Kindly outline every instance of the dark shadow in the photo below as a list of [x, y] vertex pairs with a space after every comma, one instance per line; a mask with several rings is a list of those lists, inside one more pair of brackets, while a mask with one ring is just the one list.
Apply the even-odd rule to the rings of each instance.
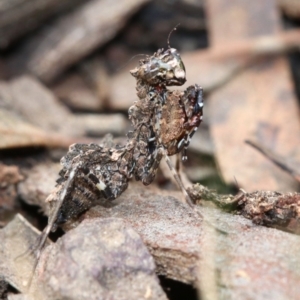
[[197, 291], [193, 286], [174, 280], [167, 278], [164, 276], [159, 276], [160, 282], [161, 285], [169, 300], [200, 300], [199, 295], [198, 297]]

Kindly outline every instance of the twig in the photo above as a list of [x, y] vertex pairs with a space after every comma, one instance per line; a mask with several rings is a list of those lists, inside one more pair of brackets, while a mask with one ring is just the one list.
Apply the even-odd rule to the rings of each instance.
[[292, 167], [287, 163], [286, 159], [280, 156], [264, 146], [259, 144], [258, 142], [251, 141], [246, 139], [245, 143], [251, 146], [256, 149], [265, 156], [276, 165], [284, 171], [291, 175], [292, 176], [299, 182], [300, 182], [300, 172], [299, 172]]

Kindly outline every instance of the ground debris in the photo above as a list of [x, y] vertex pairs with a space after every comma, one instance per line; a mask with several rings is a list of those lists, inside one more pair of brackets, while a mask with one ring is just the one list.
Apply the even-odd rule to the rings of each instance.
[[[280, 193], [296, 189], [296, 183], [244, 144], [244, 140], [253, 138], [275, 152], [296, 162], [298, 155], [299, 119], [287, 59], [282, 54], [299, 49], [300, 29], [279, 31], [283, 22], [289, 27], [288, 15], [297, 17], [298, 0], [265, 0], [258, 5], [248, 1], [202, 0], [163, 1], [157, 4], [148, 0], [125, 0], [121, 3], [112, 3], [108, 0], [63, 0], [61, 5], [72, 6], [72, 10], [62, 9], [60, 15], [54, 16], [55, 6], [61, 6], [56, 0], [0, 0], [0, 34], [0, 46], [6, 49], [0, 53], [0, 77], [8, 81], [0, 82], [0, 150], [6, 164], [20, 168], [13, 177], [2, 176], [0, 163], [0, 228], [0, 269], [0, 299], [6, 295], [8, 285], [8, 300], [73, 299], [166, 299], [156, 275], [196, 288], [201, 299], [297, 299], [300, 294], [300, 230], [299, 221], [300, 193]], [[199, 82], [204, 90], [204, 127], [195, 133], [202, 118], [202, 90], [195, 84], [190, 92], [167, 91], [156, 79], [178, 78], [177, 84], [183, 84], [182, 72], [188, 69], [188, 81]], [[232, 183], [235, 177], [243, 189], [236, 195], [222, 195], [199, 184], [191, 185], [190, 180], [216, 186], [216, 164], [226, 183]], [[87, 136], [98, 137], [108, 132], [124, 136], [131, 120], [134, 129], [120, 143], [109, 139], [102, 145], [100, 140], [88, 140]], [[183, 173], [179, 154], [173, 162], [167, 156], [183, 151], [183, 158], [188, 147], [190, 172]], [[18, 209], [38, 227], [46, 221], [41, 211], [49, 217], [48, 225], [41, 234], [20, 215], [9, 221]], [[134, 94], [134, 82], [128, 73], [139, 55], [139, 65], [146, 73], [133, 71], [132, 75], [137, 75], [137, 102]], [[182, 56], [185, 67], [170, 69], [178, 59], [170, 59], [175, 48], [188, 52]], [[182, 189], [191, 205], [184, 203], [182, 194], [171, 190], [170, 180], [183, 183]], [[161, 62], [147, 54], [168, 45]], [[43, 247], [43, 239], [58, 226], [64, 229], [49, 235], [59, 239]], [[3, 198], [10, 218], [2, 223], [1, 212]], [[131, 177], [150, 185], [156, 174], [159, 185], [146, 186], [132, 181]], [[163, 154], [166, 158], [165, 167], [156, 172]], [[130, 105], [129, 122], [124, 114]], [[284, 21], [278, 12], [284, 6]], [[144, 85], [143, 79], [150, 80], [151, 86]], [[260, 189], [276, 190], [280, 192], [256, 191]], [[51, 193], [58, 176], [57, 189]], [[177, 31], [175, 25], [179, 22], [183, 23]], [[73, 112], [69, 110], [57, 100], [64, 102]], [[71, 144], [67, 156], [63, 151]], [[45, 202], [48, 195], [55, 201]], [[62, 156], [62, 172], [58, 163]], [[140, 13], [131, 18], [143, 5]], [[189, 107], [196, 99], [197, 106]]]
[[0, 227], [2, 227], [11, 216], [14, 212], [16, 205], [17, 191], [16, 187], [18, 182], [22, 181], [24, 178], [20, 173], [18, 166], [10, 166], [0, 163]]
[[[114, 288], [115, 293], [119, 293], [118, 288], [138, 288], [142, 295], [154, 295], [152, 299], [164, 299], [159, 289], [146, 287], [157, 280], [151, 270], [153, 264], [134, 231], [138, 233], [155, 259], [157, 273], [176, 280], [201, 287], [201, 282], [205, 274], [205, 263], [212, 259], [212, 270], [216, 270], [219, 276], [214, 283], [218, 293], [229, 295], [233, 299], [241, 299], [248, 295], [252, 300], [255, 290], [255, 299], [286, 299], [294, 299], [300, 291], [297, 284], [300, 277], [298, 252], [300, 241], [298, 236], [274, 229], [256, 225], [242, 216], [229, 214], [213, 208], [197, 207], [218, 231], [201, 220], [198, 214], [187, 205], [176, 199], [182, 195], [178, 192], [163, 191], [152, 185], [146, 188], [142, 184], [134, 183], [119, 197], [111, 208], [97, 206], [85, 213], [73, 228], [78, 225], [76, 229], [68, 231], [57, 243], [47, 247], [41, 256], [35, 277], [32, 283], [34, 294], [46, 296], [50, 299], [60, 299], [59, 295], [78, 295], [79, 299], [92, 299], [90, 292], [96, 290], [100, 293], [103, 282]], [[25, 220], [19, 216], [0, 231], [0, 238], [5, 242], [0, 253], [0, 273], [4, 274], [6, 281], [23, 293], [27, 293], [23, 283], [28, 281], [34, 262], [31, 256], [25, 258], [26, 273], [19, 272], [23, 267], [15, 257], [25, 252], [30, 246], [34, 245], [37, 233], [28, 235], [34, 228], [24, 224]], [[114, 262], [116, 251], [127, 249], [129, 254], [120, 257], [129, 257], [125, 262], [125, 270], [137, 271], [130, 262], [132, 257], [141, 258], [143, 262], [140, 269], [149, 271], [140, 275], [142, 279], [141, 284], [120, 272], [111, 266], [116, 266]], [[118, 275], [119, 285], [110, 277], [112, 273], [102, 272], [109, 264], [113, 273]], [[207, 243], [215, 245], [211, 253], [206, 251]], [[284, 279], [274, 287], [279, 272]], [[118, 267], [121, 260], [116, 260]], [[295, 287], [290, 290], [290, 284]]]
[[187, 191], [189, 194], [194, 203], [199, 204], [203, 201], [210, 201], [217, 205], [218, 206], [224, 209], [228, 209], [233, 210], [235, 205], [236, 207], [236, 202], [233, 195], [221, 195], [217, 193], [217, 192], [197, 183], [188, 188]]
[[295, 233], [300, 233], [300, 193], [289, 193], [283, 194], [278, 192], [264, 191], [256, 191], [258, 192], [248, 193], [240, 192], [234, 199], [237, 203], [237, 209], [240, 214], [247, 218], [252, 220], [254, 223], [274, 227], [284, 228]]
[[72, 74], [64, 78], [55, 85], [53, 87], [53, 91], [58, 98], [69, 107], [74, 110], [79, 111], [81, 110], [86, 111], [94, 111], [92, 112], [98, 111], [103, 108], [103, 99], [99, 98], [93, 89], [91, 89], [85, 81], [83, 77], [76, 73]]
[[75, 141], [74, 139], [60, 135], [46, 132], [36, 127], [21, 119], [18, 115], [13, 112], [0, 108], [0, 149], [18, 148], [25, 147], [35, 146], [56, 147], [67, 147], [71, 143]]
[[106, 219], [100, 219], [86, 220], [75, 229], [69, 232], [56, 243], [46, 249], [42, 256], [37, 272], [36, 280], [42, 284], [49, 299], [59, 299], [66, 298], [75, 299], [156, 299], [165, 300], [166, 298], [160, 286], [157, 278], [155, 274], [155, 265], [153, 259], [146, 248], [138, 234], [123, 221], [115, 218], [108, 218]]
[[[227, 297], [220, 297], [220, 299], [294, 299], [300, 290], [296, 283], [300, 277], [299, 268], [300, 262], [297, 254], [300, 242], [299, 237], [282, 231], [255, 225], [250, 221], [241, 216], [225, 213], [218, 209], [198, 207], [205, 219], [210, 221], [210, 225], [200, 219], [197, 213], [188, 206], [177, 199], [180, 193], [168, 191], [164, 193], [153, 186], [146, 188], [139, 184], [132, 184], [118, 199], [119, 204], [109, 209], [97, 206], [88, 211], [81, 219], [118, 217], [122, 219], [139, 233], [155, 260], [158, 274], [183, 282], [197, 286], [202, 290], [201, 282], [207, 275], [205, 267], [206, 262], [211, 260], [213, 264], [208, 267], [218, 273], [214, 283], [220, 296], [225, 293]], [[206, 251], [208, 244], [213, 244], [212, 251]], [[278, 281], [278, 271], [285, 280]], [[275, 288], [273, 282], [278, 282]], [[291, 284], [296, 288], [290, 289]]]
[[73, 114], [62, 104], [58, 100], [50, 90], [33, 77], [28, 75], [24, 75], [7, 82], [0, 82], [0, 149], [34, 146], [59, 147], [67, 148], [69, 145], [79, 141], [86, 142], [88, 141], [87, 135], [100, 136], [111, 131], [116, 134], [121, 134], [128, 125], [127, 119], [121, 114], [106, 115], [94, 114]]
[[93, 0], [85, 3], [69, 13], [57, 19], [51, 27], [45, 28], [43, 32], [40, 32], [27, 41], [25, 45], [11, 61], [12, 68], [17, 72], [26, 69], [44, 81], [51, 82], [67, 68], [77, 62], [97, 48], [115, 36], [125, 23], [128, 18], [141, 6], [147, 2], [147, 0], [127, 0], [120, 3], [112, 2], [108, 0]]
[[[66, 126], [64, 121], [69, 119], [70, 115], [66, 109], [55, 98], [49, 90], [40, 84], [37, 80], [30, 76], [23, 76], [8, 82], [0, 81], [0, 149], [34, 146], [65, 147], [74, 141], [71, 134], [71, 129], [74, 130], [74, 123]], [[57, 118], [52, 118], [54, 114]], [[70, 136], [65, 135], [70, 133]]]
[[[115, 202], [119, 204], [108, 209], [101, 206], [96, 206], [85, 213], [80, 220], [86, 219], [114, 217], [122, 218], [136, 230], [141, 236], [154, 258], [156, 263], [157, 273], [182, 282], [196, 285], [197, 277], [197, 262], [200, 256], [200, 246], [199, 242], [201, 238], [202, 228], [202, 222], [197, 213], [188, 206], [170, 195], [170, 192], [161, 195], [155, 186], [152, 185], [146, 188], [140, 184], [136, 183], [132, 183], [129, 187]], [[181, 197], [180, 192], [175, 192], [175, 195]]]
[[199, 184], [195, 184], [187, 190], [193, 202], [199, 205], [203, 205], [204, 201], [208, 201], [212, 202], [217, 206], [225, 210], [242, 215], [246, 218], [252, 220], [254, 224], [262, 225], [292, 232], [296, 234], [300, 234], [300, 193], [284, 193], [269, 191], [259, 191], [248, 193], [242, 190], [235, 196], [231, 195], [221, 195]]
[[[2, 0], [0, 10], [0, 48], [6, 48], [15, 40], [24, 35], [28, 32], [40, 26], [44, 22], [54, 15], [61, 13], [85, 1], [81, 0], [66, 0], [62, 1], [58, 0], [46, 0], [42, 1], [36, 0]], [[25, 26], [20, 26], [21, 23], [26, 24]]]
[[78, 125], [73, 116], [65, 106], [59, 102], [50, 89], [49, 89], [32, 76], [26, 75], [12, 79], [7, 84], [11, 94], [10, 104], [11, 110], [15, 112], [29, 123], [37, 127], [46, 131], [58, 133], [67, 136], [80, 136], [84, 134], [84, 129]]
[[[234, 183], [234, 176], [238, 181], [240, 186], [250, 191], [261, 190], [279, 190], [285, 192], [297, 189], [296, 184], [294, 180], [244, 143], [244, 139], [253, 139], [264, 143], [269, 149], [275, 149], [280, 155], [287, 156], [295, 155], [294, 160], [297, 160], [297, 148], [299, 144], [298, 136], [299, 128], [297, 100], [294, 93], [287, 60], [281, 56], [270, 56], [255, 58], [249, 66], [228, 81], [211, 95], [207, 105], [210, 112], [210, 131], [215, 147], [218, 164], [225, 182]], [[207, 8], [210, 13], [208, 22], [211, 35], [211, 43], [214, 48], [222, 47], [226, 44], [234, 44], [251, 38], [260, 38], [267, 35], [275, 36], [279, 30], [281, 22], [276, 2], [272, 0], [264, 1], [258, 10], [254, 2], [236, 1], [230, 3], [226, 1], [213, 0], [208, 2]], [[235, 12], [239, 17], [239, 26], [232, 26], [232, 16]], [[278, 113], [274, 114], [274, 106]], [[257, 22], [253, 23], [254, 18]]]
[[19, 215], [4, 228], [0, 232], [0, 237], [3, 242], [0, 252], [0, 273], [9, 284], [31, 300], [50, 299], [151, 299], [167, 300], [155, 274], [155, 265], [153, 259], [137, 233], [121, 220], [116, 218], [87, 220], [75, 229], [69, 232], [55, 243], [48, 246], [42, 255], [29, 290], [28, 283], [32, 275], [35, 261], [32, 253], [23, 254], [34, 245], [38, 232]]
[[44, 201], [47, 197], [52, 191], [60, 169], [61, 168], [59, 163], [54, 163], [47, 160], [36, 164], [31, 168], [25, 169], [22, 170], [25, 176], [25, 180], [18, 184], [18, 194], [24, 202], [30, 205], [36, 205], [42, 208], [42, 211], [46, 213], [48, 209], [47, 203]]
[[[0, 238], [1, 242], [0, 255], [0, 276], [3, 276], [7, 283], [18, 291], [26, 294], [28, 288], [27, 284], [31, 277], [35, 260], [33, 253], [30, 251], [35, 243], [39, 233], [34, 227], [19, 214], [17, 214], [14, 219], [7, 224], [4, 228], [0, 230]], [[33, 286], [33, 291], [36, 289]]]
[[22, 175], [21, 175], [17, 166], [10, 166], [0, 163], [0, 187], [5, 187], [11, 184], [15, 184], [24, 179]]

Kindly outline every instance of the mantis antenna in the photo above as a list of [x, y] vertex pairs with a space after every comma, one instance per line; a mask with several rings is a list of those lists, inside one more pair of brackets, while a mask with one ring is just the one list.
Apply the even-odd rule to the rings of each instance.
[[173, 32], [177, 30], [178, 26], [180, 26], [180, 23], [178, 23], [170, 32], [168, 36], [167, 42], [169, 50], [171, 48], [170, 43], [170, 38]]

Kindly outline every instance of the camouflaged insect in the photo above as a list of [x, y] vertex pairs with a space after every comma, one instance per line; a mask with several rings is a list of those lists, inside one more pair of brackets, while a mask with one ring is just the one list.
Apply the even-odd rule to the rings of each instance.
[[129, 118], [135, 127], [139, 124], [146, 123], [151, 126], [155, 132], [156, 141], [160, 140], [162, 145], [167, 151], [168, 156], [181, 152], [184, 146], [186, 149], [192, 137], [202, 120], [203, 96], [202, 90], [198, 85], [190, 86], [184, 92], [178, 91], [168, 91], [166, 87], [174, 85], [181, 85], [185, 83], [186, 79], [185, 67], [177, 50], [170, 48], [165, 51], [161, 49], [151, 57], [140, 61], [140, 66], [130, 72], [137, 80], [137, 94], [139, 99], [129, 110]]
[[[194, 133], [197, 129], [202, 119], [202, 109], [203, 105], [202, 90], [198, 85], [190, 86], [184, 91], [169, 91], [166, 86], [178, 86], [184, 84], [186, 80], [185, 67], [177, 50], [172, 47], [165, 50], [161, 49], [152, 56], [140, 61], [139, 66], [130, 72], [137, 80], [136, 88], [138, 99], [129, 109], [129, 116], [133, 129], [127, 135], [127, 142], [125, 146], [120, 147], [116, 145], [76, 144], [71, 146], [66, 156], [61, 159], [62, 167], [55, 191], [47, 199], [50, 205], [50, 211], [48, 225], [41, 236], [39, 249], [41, 249], [49, 232], [55, 230], [57, 226], [76, 219], [79, 215], [93, 206], [103, 204], [116, 198], [127, 188], [129, 179], [133, 177], [137, 180], [141, 180], [146, 185], [150, 184], [154, 179], [161, 160], [164, 156], [178, 184], [182, 190], [188, 203], [192, 203], [183, 186], [177, 173], [169, 160], [169, 156], [180, 153], [187, 148]], [[186, 159], [185, 152], [182, 159]]]
[[[137, 94], [139, 99], [129, 110], [129, 118], [136, 129], [141, 124], [147, 124], [150, 129], [154, 131], [154, 135], [149, 141], [149, 145], [148, 150], [153, 149], [150, 156], [153, 163], [147, 162], [146, 170], [152, 173], [152, 180], [154, 179], [160, 160], [164, 157], [187, 201], [191, 205], [192, 203], [190, 198], [182, 184], [180, 179], [176, 171], [169, 160], [168, 156], [180, 153], [184, 149], [182, 159], [186, 161], [186, 150], [193, 135], [202, 121], [203, 107], [203, 91], [198, 85], [190, 86], [184, 91], [169, 91], [166, 86], [181, 85], [185, 83], [186, 79], [185, 67], [177, 50], [173, 48], [169, 48], [166, 50], [161, 49], [152, 56], [140, 61], [140, 66], [130, 72], [137, 80]], [[151, 182], [142, 180], [144, 184], [150, 184]], [[151, 148], [150, 142], [153, 143]]]
[[[125, 146], [121, 147], [116, 145], [109, 147], [104, 143], [103, 145], [91, 144], [77, 144], [71, 145], [67, 154], [60, 160], [63, 167], [59, 174], [60, 176], [57, 182], [57, 187], [49, 196], [46, 200], [49, 204], [50, 210], [49, 215], [56, 215], [56, 217], [51, 230], [55, 230], [57, 226], [76, 219], [83, 212], [96, 205], [104, 205], [109, 201], [116, 199], [123, 191], [127, 189], [129, 179], [134, 175], [139, 180], [147, 176], [147, 172], [140, 168], [149, 158], [145, 156], [148, 155], [147, 146], [148, 148], [149, 132], [147, 126], [142, 126], [137, 130], [133, 131], [128, 134], [129, 138]], [[56, 209], [59, 205], [59, 210]]]

